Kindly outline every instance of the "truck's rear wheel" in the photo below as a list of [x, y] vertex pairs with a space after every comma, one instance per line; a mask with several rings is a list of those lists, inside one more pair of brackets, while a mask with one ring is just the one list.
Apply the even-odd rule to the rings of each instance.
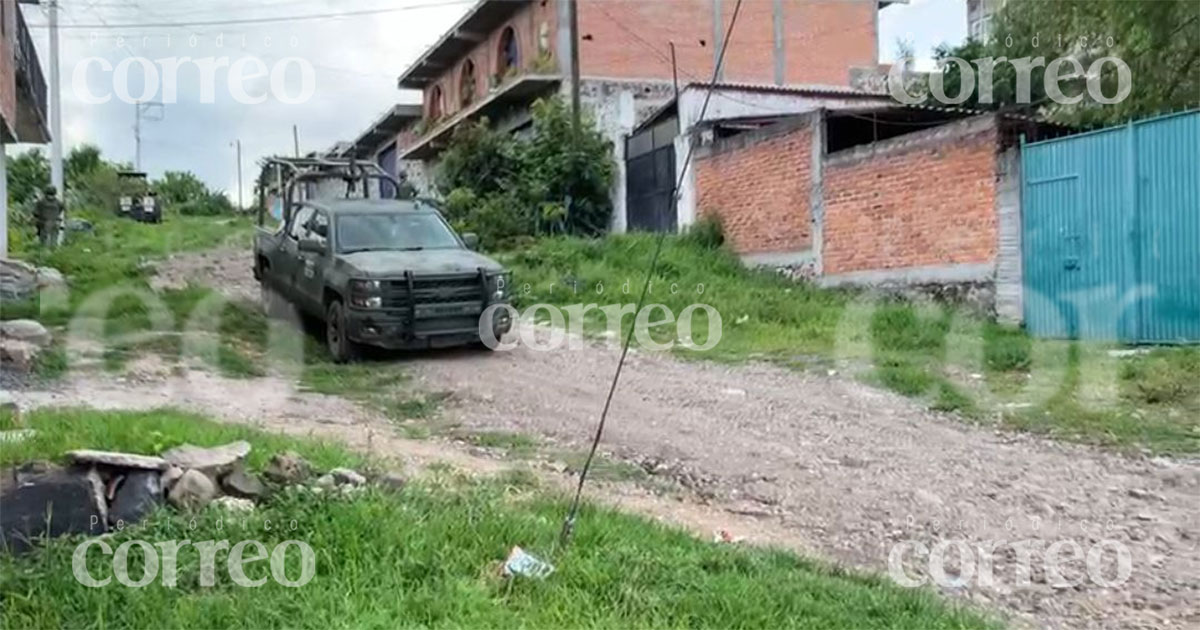
[[334, 361], [338, 363], [344, 363], [356, 360], [360, 356], [358, 345], [347, 337], [344, 310], [340, 300], [334, 300], [327, 306], [325, 321], [327, 348]]

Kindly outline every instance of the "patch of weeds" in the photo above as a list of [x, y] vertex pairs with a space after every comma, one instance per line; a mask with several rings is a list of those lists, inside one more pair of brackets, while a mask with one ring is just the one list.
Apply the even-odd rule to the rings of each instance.
[[66, 350], [57, 341], [43, 350], [38, 356], [33, 367], [34, 375], [39, 379], [46, 381], [58, 380], [69, 368]]
[[527, 468], [510, 468], [503, 471], [494, 477], [496, 483], [502, 486], [506, 489], [517, 490], [533, 490], [541, 487], [541, 482], [537, 474]]
[[504, 450], [507, 456], [517, 458], [528, 458], [535, 453], [540, 443], [535, 437], [520, 433], [500, 431], [485, 431], [487, 432], [467, 433], [461, 436], [464, 440], [473, 445], [486, 448], [492, 448]]
[[937, 386], [938, 394], [931, 407], [935, 410], [946, 412], [956, 412], [966, 417], [975, 417], [978, 413], [978, 408], [973, 400], [947, 380], [943, 379]]
[[23, 428], [18, 423], [18, 415], [15, 409], [10, 407], [4, 406], [6, 407], [0, 407], [0, 431], [5, 431]]
[[377, 401], [385, 413], [394, 420], [419, 420], [428, 419], [434, 416], [443, 402], [451, 397], [451, 392], [433, 392], [409, 397], [395, 398], [387, 400]]
[[917, 365], [907, 360], [893, 356], [879, 360], [875, 372], [876, 377], [883, 386], [907, 396], [915, 397], [925, 394], [938, 380], [923, 366]]
[[984, 357], [985, 364], [988, 370], [999, 372], [1027, 371], [1031, 367], [1033, 341], [1024, 331], [1016, 327], [988, 324], [983, 327]]
[[[589, 479], [605, 481], [624, 482], [646, 482], [650, 476], [643, 468], [631, 463], [609, 457], [601, 453], [597, 453], [593, 460], [589, 474]], [[567, 465], [567, 471], [573, 474], [577, 474], [581, 472], [587, 458], [587, 453], [582, 451], [561, 454], [560, 459]]]
[[1127, 398], [1152, 405], [1176, 404], [1181, 405], [1195, 405], [1200, 397], [1200, 348], [1171, 348], [1155, 350], [1145, 355], [1124, 359], [1121, 370], [1124, 394]]

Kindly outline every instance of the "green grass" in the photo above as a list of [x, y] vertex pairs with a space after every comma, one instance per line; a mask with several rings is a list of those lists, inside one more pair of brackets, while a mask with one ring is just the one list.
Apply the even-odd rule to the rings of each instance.
[[[235, 586], [218, 551], [214, 586], [199, 585], [199, 557], [194, 547], [182, 547], [177, 560], [178, 586], [168, 589], [159, 579], [142, 588], [125, 588], [114, 580], [100, 589], [81, 586], [71, 575], [71, 557], [78, 540], [61, 539], [20, 558], [0, 554], [0, 623], [5, 628], [173, 628], [177, 627], [424, 628], [886, 628], [943, 629], [999, 627], [997, 623], [944, 602], [929, 591], [898, 588], [881, 577], [843, 571], [784, 551], [709, 543], [644, 518], [584, 505], [569, 549], [553, 549], [567, 504], [561, 497], [536, 488], [528, 474], [506, 474], [490, 480], [471, 480], [444, 473], [416, 479], [397, 494], [374, 489], [353, 500], [291, 493], [274, 495], [250, 519], [234, 520], [212, 508], [192, 516], [161, 509], [144, 522], [112, 535], [106, 542], [114, 549], [126, 540], [261, 541], [269, 550], [284, 540], [302, 540], [316, 552], [316, 575], [304, 586], [289, 589], [270, 579], [268, 562], [249, 563], [245, 568], [249, 578], [269, 577], [261, 588]], [[267, 435], [172, 412], [126, 413], [42, 411], [32, 414], [31, 424], [45, 434], [15, 449], [6, 445], [1, 459], [8, 464], [29, 457], [53, 458], [69, 446], [152, 451], [176, 441], [209, 444], [241, 437], [252, 442], [251, 467], [259, 466], [267, 453], [283, 447], [297, 450], [322, 467], [363, 464], [354, 456], [333, 446]], [[514, 544], [553, 562], [558, 570], [544, 580], [498, 578], [497, 567]], [[88, 555], [89, 574], [100, 579], [112, 576], [112, 558], [94, 551]], [[135, 547], [129, 557], [130, 576], [141, 576], [145, 558]], [[294, 548], [287, 564], [294, 579], [300, 570]]]
[[[196, 217], [171, 215], [162, 224], [146, 224], [118, 218], [107, 212], [83, 210], [72, 215], [93, 222], [93, 233], [71, 233], [63, 246], [52, 250], [37, 248], [17, 254], [35, 264], [58, 268], [68, 280], [68, 292], [64, 295], [49, 295], [27, 302], [0, 304], [0, 318], [9, 319], [24, 317], [35, 319], [59, 332], [54, 348], [40, 358], [37, 371], [41, 377], [52, 378], [62, 374], [68, 366], [61, 345], [61, 334], [70, 323], [100, 322], [99, 326], [87, 326], [88, 333], [106, 346], [103, 358], [108, 369], [120, 369], [129, 358], [150, 349], [173, 361], [182, 358], [178, 333], [186, 328], [198, 305], [212, 298], [212, 290], [197, 285], [153, 295], [148, 286], [155, 261], [177, 252], [205, 249], [240, 239], [249, 247], [251, 222], [247, 217]], [[214, 325], [191, 326], [200, 333], [220, 334], [215, 350], [200, 358], [229, 376], [253, 376], [261, 374], [247, 345], [263, 337], [265, 321], [253, 306], [232, 302], [223, 307]]]
[[435, 417], [443, 402], [451, 396], [449, 392], [420, 392], [413, 387], [410, 378], [401, 366], [391, 361], [370, 360], [347, 364], [336, 364], [330, 361], [324, 348], [313, 343], [306, 353], [306, 361], [300, 380], [301, 386], [311, 392], [342, 396], [359, 403], [382, 414], [397, 424], [410, 437], [419, 438], [428, 437], [432, 428], [428, 423], [415, 424], [411, 421], [429, 421]]
[[[836, 370], [921, 400], [932, 409], [955, 412], [974, 421], [990, 421], [1021, 430], [1124, 449], [1170, 454], [1200, 452], [1200, 352], [1195, 348], [1161, 348], [1147, 355], [1121, 359], [1107, 353], [1118, 346], [1031, 339], [1023, 330], [975, 317], [957, 306], [882, 299], [865, 293], [823, 289], [767, 271], [745, 269], [731, 253], [702, 245], [702, 238], [668, 237], [646, 302], [666, 305], [677, 316], [692, 303], [710, 304], [720, 315], [722, 335], [715, 347], [704, 352], [686, 348], [673, 325], [650, 330], [655, 342], [675, 341], [672, 351], [681, 357], [722, 361], [762, 360], [797, 369]], [[565, 307], [582, 304], [635, 304], [654, 248], [655, 236], [632, 234], [599, 239], [551, 238], [500, 257], [514, 269], [514, 303], [520, 310], [540, 302]], [[575, 324], [587, 334], [598, 335], [613, 325], [599, 309], [588, 310]], [[700, 311], [693, 319], [693, 342], [703, 344], [707, 339], [707, 317]], [[631, 321], [628, 315], [621, 320], [621, 337]]]

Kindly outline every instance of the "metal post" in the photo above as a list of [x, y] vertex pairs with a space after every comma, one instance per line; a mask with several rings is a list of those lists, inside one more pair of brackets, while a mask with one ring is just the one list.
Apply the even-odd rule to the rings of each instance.
[[579, 55], [579, 45], [578, 16], [577, 9], [579, 0], [568, 0], [568, 25], [571, 39], [570, 56], [572, 111], [574, 129], [577, 134], [581, 126], [580, 66]]
[[59, 43], [58, 0], [48, 0], [49, 60], [49, 92], [51, 148], [51, 181], [57, 191], [59, 199], [65, 200], [61, 122], [61, 109]]
[[298, 127], [294, 123], [293, 128], [294, 152], [294, 156], [298, 158], [300, 157], [300, 152], [298, 136]]

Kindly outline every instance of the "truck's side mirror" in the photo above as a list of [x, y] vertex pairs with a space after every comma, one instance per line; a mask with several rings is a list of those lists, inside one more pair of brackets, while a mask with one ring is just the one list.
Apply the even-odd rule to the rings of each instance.
[[305, 252], [325, 254], [325, 242], [315, 239], [307, 238], [302, 238], [299, 242], [298, 247], [301, 252]]
[[473, 233], [462, 233], [462, 239], [467, 248], [471, 250], [477, 250], [479, 243], [479, 238], [477, 234]]

